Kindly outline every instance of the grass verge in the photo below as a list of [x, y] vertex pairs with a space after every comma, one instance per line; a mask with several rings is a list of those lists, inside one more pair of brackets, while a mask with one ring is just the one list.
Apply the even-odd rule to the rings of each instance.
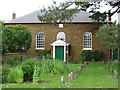
[[[30, 83], [25, 83], [17, 84], [13, 83], [3, 84], [2, 87], [4, 88], [118, 88], [118, 80], [114, 80], [113, 76], [111, 76], [109, 75], [109, 71], [107, 70], [105, 66], [107, 65], [104, 64], [88, 64], [87, 67], [80, 72], [79, 76], [72, 80], [70, 84], [69, 85], [68, 83], [69, 87], [67, 87], [67, 85], [61, 83], [61, 75], [62, 77], [63, 75], [68, 82], [68, 74], [54, 75], [47, 75], [49, 74], [40, 75], [40, 77], [42, 81], [46, 81], [46, 83], [34, 83], [36, 84]], [[80, 65], [81, 64], [71, 64], [71, 68], [73, 69], [73, 71], [79, 70], [78, 69]]]

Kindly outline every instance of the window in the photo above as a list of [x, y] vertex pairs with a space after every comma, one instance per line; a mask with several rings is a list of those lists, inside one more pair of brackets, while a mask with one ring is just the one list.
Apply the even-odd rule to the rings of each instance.
[[57, 36], [57, 40], [61, 40], [65, 41], [65, 33], [63, 32], [58, 32]]
[[85, 32], [83, 36], [83, 50], [92, 50], [92, 33], [90, 32]]
[[36, 36], [36, 49], [44, 49], [44, 33], [42, 32], [38, 32]]

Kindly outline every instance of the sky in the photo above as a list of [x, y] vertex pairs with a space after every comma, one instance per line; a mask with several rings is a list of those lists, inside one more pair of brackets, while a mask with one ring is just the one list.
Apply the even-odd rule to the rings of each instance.
[[[47, 7], [51, 5], [52, 5], [53, 1], [54, 0], [0, 0], [0, 13], [1, 11], [0, 16], [0, 20], [8, 21], [12, 19], [12, 13], [15, 12], [16, 14], [16, 18], [20, 17], [35, 11], [38, 10], [40, 10], [43, 6]], [[116, 15], [118, 14], [114, 15], [112, 20], [114, 21], [114, 20], [118, 19], [118, 15]], [[66, 0], [55, 0], [57, 3], [58, 5], [61, 1], [62, 2]], [[106, 10], [111, 7], [104, 7], [100, 10]]]

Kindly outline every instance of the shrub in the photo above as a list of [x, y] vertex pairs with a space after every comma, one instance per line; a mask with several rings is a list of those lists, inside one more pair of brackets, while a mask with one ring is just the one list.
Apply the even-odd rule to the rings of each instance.
[[72, 63], [72, 59], [70, 55], [69, 58], [67, 60], [68, 63]]
[[[29, 31], [25, 25], [8, 25], [4, 27], [2, 31], [2, 37], [3, 35], [2, 39], [3, 38], [2, 42], [3, 48], [4, 53], [9, 52], [13, 52], [11, 53], [18, 52], [26, 51], [31, 47], [32, 37], [31, 32]], [[22, 49], [24, 46], [24, 50]], [[4, 49], [5, 46], [5, 51]]]
[[93, 57], [91, 61], [94, 62], [95, 62], [94, 58]]
[[26, 61], [22, 64], [22, 68], [24, 75], [24, 81], [32, 81], [33, 74], [34, 72], [34, 66], [37, 64], [36, 59], [28, 59], [30, 60]]
[[66, 73], [70, 71], [68, 65], [70, 65], [63, 62], [56, 59], [50, 60], [52, 59], [48, 59], [46, 60], [44, 56], [41, 62], [40, 61], [41, 73], [44, 74], [61, 74]]
[[8, 82], [7, 78], [8, 76], [9, 71], [10, 73], [10, 67], [11, 69], [10, 65], [6, 64], [5, 62], [3, 66], [2, 64], [2, 83], [7, 83]]
[[13, 68], [11, 69], [9, 74], [8, 75], [8, 81], [11, 82], [15, 82], [19, 83], [23, 82], [23, 72], [21, 68], [22, 67], [17, 67], [19, 66], [15, 67], [13, 70]]
[[82, 62], [87, 61], [95, 61], [95, 62], [99, 61], [104, 57], [104, 53], [101, 51], [97, 50], [87, 51], [89, 50], [85, 50], [83, 51], [82, 52], [80, 58], [80, 59]]
[[43, 52], [43, 56], [45, 56], [46, 58], [47, 54], [51, 54], [51, 50], [43, 50], [42, 54]]
[[87, 61], [91, 61], [91, 55], [90, 51], [86, 50], [83, 50], [81, 54], [80, 59], [82, 62]]
[[46, 57], [46, 59], [52, 59], [52, 56], [49, 54], [47, 54]]
[[13, 56], [14, 57], [7, 59], [9, 60], [3, 61], [8, 64], [12, 67], [14, 67], [18, 65], [22, 64], [22, 62], [26, 60], [26, 56], [22, 54], [23, 55], [19, 55]]
[[51, 50], [42, 50], [44, 51], [40, 51], [37, 53], [39, 57], [40, 55], [41, 59], [44, 55], [46, 57], [44, 58], [51, 59]]
[[78, 62], [78, 61], [75, 57], [73, 60], [74, 65], [75, 64], [79, 63]]
[[99, 61], [104, 57], [104, 53], [101, 51], [97, 50], [93, 50], [92, 52], [91, 50], [91, 58], [94, 59], [95, 62]]
[[72, 69], [71, 68], [70, 64], [63, 63], [65, 64], [63, 64], [64, 66], [65, 73], [67, 73], [71, 72]]
[[56, 59], [54, 65], [53, 73], [57, 74], [61, 74], [65, 73], [64, 63], [63, 62]]
[[53, 65], [53, 61], [51, 59], [47, 59], [46, 61], [45, 56], [43, 56], [43, 58], [41, 62], [40, 63], [41, 69], [42, 69], [41, 73], [43, 74], [47, 74], [52, 72], [54, 66]]
[[82, 62], [83, 64], [86, 60], [87, 62], [86, 56], [81, 56], [80, 59]]
[[34, 69], [33, 80], [34, 83], [40, 80], [39, 78], [40, 76], [40, 67], [37, 66], [39, 65], [35, 65]]

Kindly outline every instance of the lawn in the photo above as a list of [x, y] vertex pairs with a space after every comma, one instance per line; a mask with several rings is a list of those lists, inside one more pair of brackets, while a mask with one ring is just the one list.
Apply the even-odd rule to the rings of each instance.
[[103, 88], [118, 88], [118, 80], [114, 80], [114, 77], [113, 77], [109, 75], [109, 71], [105, 68], [105, 65], [101, 64], [89, 64], [80, 74], [76, 79], [71, 82], [72, 83], [71, 86], [73, 88], [77, 87], [80, 88], [88, 88], [95, 87], [100, 88], [98, 87]]
[[[118, 73], [118, 64], [108, 64], [109, 67], [112, 67], [112, 71], [114, 72], [114, 70], [116, 70], [117, 74], [117, 78], [119, 74]], [[112, 72], [112, 76], [114, 76], [114, 73], [113, 74]]]
[[109, 67], [112, 67], [112, 69], [117, 71], [118, 73], [118, 64], [108, 64]]
[[1, 90], [2, 86], [1, 84], [2, 82], [2, 68], [0, 64], [0, 90]]
[[[62, 84], [61, 81], [61, 76], [65, 76], [65, 79], [68, 80], [68, 74], [55, 75], [51, 75], [45, 74], [40, 76], [41, 80], [45, 82], [43, 83], [34, 84], [32, 83], [24, 83], [18, 84], [14, 83], [4, 84], [1, 86], [4, 88], [89, 88], [93, 87], [98, 88], [118, 88], [118, 80], [114, 80], [113, 76], [111, 76], [110, 77], [109, 72], [106, 68], [106, 65], [104, 64], [88, 64], [87, 67], [80, 72], [79, 76], [72, 80], [70, 84], [68, 84], [69, 87], [66, 86], [68, 85]], [[81, 64], [71, 64], [71, 67], [73, 71], [79, 70], [78, 69], [80, 65]]]

